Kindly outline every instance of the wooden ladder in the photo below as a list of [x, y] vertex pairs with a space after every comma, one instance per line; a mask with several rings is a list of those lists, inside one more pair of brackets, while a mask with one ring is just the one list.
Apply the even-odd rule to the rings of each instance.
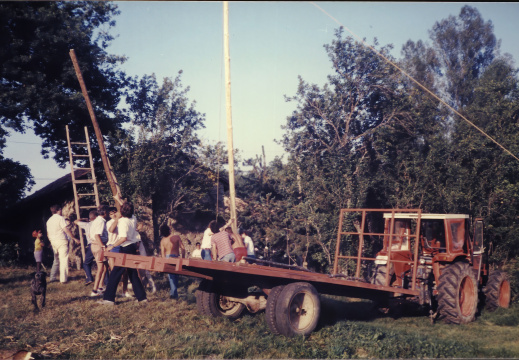
[[[67, 124], [66, 131], [69, 155], [69, 159], [71, 170], [71, 177], [73, 186], [76, 216], [77, 215], [78, 220], [81, 216], [81, 210], [97, 209], [100, 204], [97, 183], [93, 163], [91, 149], [87, 127], [84, 128], [85, 134], [85, 142], [71, 142], [68, 125]], [[90, 170], [90, 178], [81, 180], [76, 180], [74, 171], [78, 169]], [[85, 160], [88, 157], [90, 167], [75, 167], [76, 160], [81, 159]], [[85, 247], [83, 237], [83, 232], [79, 228], [79, 233], [83, 262], [85, 258]], [[74, 153], [73, 146], [77, 148], [86, 148], [88, 154], [78, 154]], [[88, 205], [80, 205], [80, 199], [89, 199], [89, 201], [87, 200]], [[78, 185], [81, 185], [81, 191], [87, 188], [86, 192], [78, 193]]]

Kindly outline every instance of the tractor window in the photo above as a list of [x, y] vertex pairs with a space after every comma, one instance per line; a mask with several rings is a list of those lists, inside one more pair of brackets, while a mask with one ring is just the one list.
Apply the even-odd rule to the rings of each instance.
[[480, 254], [483, 253], [484, 249], [483, 242], [483, 221], [480, 219], [476, 219], [474, 230], [474, 253]]
[[422, 233], [424, 237], [425, 243], [425, 247], [431, 249], [439, 250], [444, 252], [446, 248], [445, 235], [444, 220], [422, 220]]
[[449, 223], [452, 236], [452, 250], [453, 252], [458, 251], [462, 251], [463, 249], [464, 242], [465, 238], [465, 225], [464, 227], [465, 221], [463, 220], [450, 220]]
[[409, 250], [409, 241], [408, 236], [403, 236], [408, 234], [407, 227], [408, 229], [408, 221], [402, 220], [395, 220], [394, 234], [396, 235], [392, 238], [392, 243], [391, 250]]

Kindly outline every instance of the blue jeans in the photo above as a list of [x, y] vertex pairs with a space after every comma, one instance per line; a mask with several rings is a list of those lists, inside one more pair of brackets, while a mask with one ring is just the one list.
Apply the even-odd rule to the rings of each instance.
[[226, 255], [221, 258], [220, 257], [220, 261], [229, 262], [235, 262], [236, 258], [234, 252], [232, 252]]
[[[177, 293], [178, 285], [178, 275], [174, 274], [168, 274], [171, 291], [170, 289], [170, 298], [177, 299], [178, 299], [178, 291]], [[165, 256], [168, 258], [176, 258], [179, 256], [174, 254], [170, 254]]]
[[85, 249], [85, 258], [83, 263], [83, 267], [86, 277], [86, 281], [89, 282], [93, 282], [92, 270], [92, 266], [95, 261], [94, 255], [92, 253], [91, 248], [91, 244], [88, 244]]
[[203, 260], [207, 260], [212, 261], [211, 252], [211, 250], [209, 249], [202, 249], [201, 251], [201, 255]]

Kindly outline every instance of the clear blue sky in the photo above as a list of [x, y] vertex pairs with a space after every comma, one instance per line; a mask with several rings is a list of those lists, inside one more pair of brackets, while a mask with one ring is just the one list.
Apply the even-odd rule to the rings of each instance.
[[[274, 143], [274, 139], [280, 139], [283, 133], [281, 127], [294, 109], [294, 104], [284, 102], [284, 95], [295, 95], [300, 74], [305, 81], [322, 85], [332, 70], [323, 46], [331, 42], [339, 25], [310, 2], [229, 2], [232, 100], [234, 144], [243, 159], [259, 155], [264, 144], [268, 162], [283, 153], [282, 148]], [[226, 141], [226, 126], [222, 28], [223, 7], [221, 2], [130, 1], [117, 3], [121, 12], [111, 33], [118, 36], [107, 51], [114, 54], [126, 55], [129, 59], [123, 67], [131, 76], [155, 73], [160, 82], [163, 77], [175, 77], [179, 70], [183, 70], [183, 84], [190, 87], [189, 98], [196, 101], [196, 110], [206, 114], [206, 128], [199, 133], [206, 142]], [[380, 45], [394, 44], [394, 57], [399, 57], [402, 46], [408, 39], [429, 41], [428, 32], [435, 22], [452, 15], [457, 16], [461, 8], [466, 4], [476, 7], [484, 19], [492, 21], [496, 37], [502, 40], [501, 49], [519, 60], [519, 46], [516, 38], [519, 33], [519, 3], [461, 3], [438, 2], [434, 3], [410, 2], [317, 2], [319, 6], [341, 23], [371, 44], [376, 36]], [[4, 155], [29, 166], [37, 182], [33, 192], [69, 172], [69, 168], [59, 169], [52, 160], [43, 160], [40, 154], [40, 141], [31, 134], [12, 134]]]

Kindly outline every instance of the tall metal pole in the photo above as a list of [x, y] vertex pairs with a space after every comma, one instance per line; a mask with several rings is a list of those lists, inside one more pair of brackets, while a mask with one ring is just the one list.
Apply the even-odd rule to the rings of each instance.
[[114, 199], [116, 200], [115, 205], [119, 209], [122, 202], [122, 196], [114, 173], [108, 158], [106, 149], [100, 129], [89, 97], [75, 53], [75, 52], [72, 48], [69, 53], [84, 97], [88, 108], [95, 132], [105, 172], [111, 188]]
[[224, 39], [225, 72], [226, 92], [227, 131], [228, 143], [229, 182], [230, 194], [230, 210], [233, 232], [237, 233], [237, 226], [235, 194], [234, 164], [233, 141], [232, 117], [231, 96], [231, 86], [230, 63], [229, 37], [228, 24], [228, 2], [224, 0], [223, 5]]

